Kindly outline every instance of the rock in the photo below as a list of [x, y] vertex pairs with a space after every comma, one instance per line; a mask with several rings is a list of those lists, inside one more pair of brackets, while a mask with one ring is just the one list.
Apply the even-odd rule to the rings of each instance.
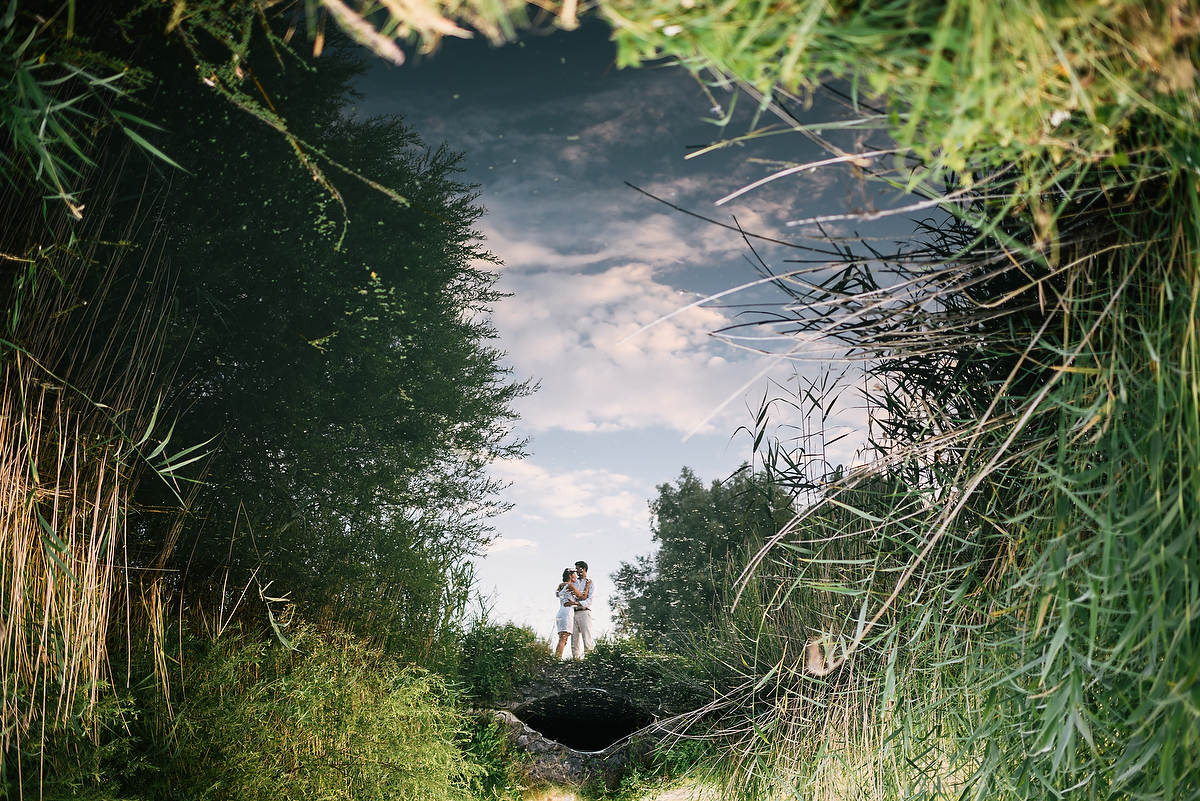
[[616, 789], [626, 772], [653, 748], [645, 739], [620, 741], [604, 751], [592, 752], [577, 751], [542, 735], [525, 724], [511, 712], [504, 710], [485, 710], [486, 714], [500, 724], [513, 748], [526, 754], [528, 758], [526, 773], [531, 780], [567, 784], [581, 785], [594, 778], [598, 778], [610, 789]]

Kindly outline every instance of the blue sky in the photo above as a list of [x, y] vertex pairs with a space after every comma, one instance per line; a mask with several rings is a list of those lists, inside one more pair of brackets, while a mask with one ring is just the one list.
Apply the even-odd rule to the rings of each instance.
[[[610, 629], [609, 572], [652, 549], [647, 505], [657, 485], [675, 479], [685, 464], [706, 480], [722, 479], [751, 457], [749, 437], [735, 434], [773, 385], [812, 375], [827, 364], [815, 358], [779, 362], [713, 338], [709, 333], [731, 322], [738, 309], [694, 308], [623, 342], [636, 329], [703, 296], [758, 279], [740, 235], [673, 211], [626, 186], [626, 181], [681, 206], [764, 235], [814, 245], [798, 237], [816, 230], [784, 227], [787, 220], [857, 209], [893, 206], [903, 199], [857, 180], [842, 166], [780, 179], [719, 208], [715, 200], [780, 168], [780, 162], [807, 163], [827, 154], [793, 131], [687, 160], [688, 153], [722, 137], [721, 129], [704, 120], [728, 111], [733, 95], [713, 87], [711, 98], [686, 71], [673, 67], [617, 71], [604, 25], [593, 21], [575, 32], [528, 37], [496, 50], [481, 42], [447, 41], [442, 52], [395, 68], [378, 62], [358, 85], [357, 114], [400, 114], [431, 144], [443, 142], [466, 153], [465, 181], [479, 185], [480, 201], [488, 210], [479, 227], [489, 249], [503, 260], [498, 287], [512, 295], [493, 310], [500, 346], [517, 378], [540, 381], [540, 391], [520, 403], [517, 434], [531, 439], [528, 459], [494, 466], [495, 475], [512, 483], [504, 495], [515, 507], [495, 522], [500, 536], [478, 566], [479, 590], [488, 597], [492, 620], [514, 620], [550, 636], [554, 611], [553, 590], [563, 567], [581, 558], [590, 563], [601, 600], [596, 628]], [[861, 441], [866, 416], [849, 395], [827, 424], [831, 434], [850, 433], [832, 453], [833, 462], [851, 462]], [[895, 217], [869, 228], [840, 223], [825, 227], [830, 234], [901, 238], [913, 224]], [[817, 122], [845, 117], [849, 111], [819, 92], [803, 118]], [[812, 255], [756, 242], [757, 253], [777, 271], [790, 268], [781, 260]], [[742, 134], [751, 126], [754, 102], [742, 96], [726, 135]], [[761, 288], [730, 298], [731, 302], [778, 302], [773, 289]], [[882, 143], [844, 135], [839, 146], [862, 151]]]

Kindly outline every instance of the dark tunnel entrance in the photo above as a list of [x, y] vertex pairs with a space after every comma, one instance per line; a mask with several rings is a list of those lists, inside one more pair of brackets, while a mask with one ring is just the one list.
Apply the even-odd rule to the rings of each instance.
[[530, 702], [515, 710], [516, 716], [539, 733], [568, 747], [580, 751], [600, 751], [652, 722], [652, 716], [628, 700], [598, 688], [580, 688]]

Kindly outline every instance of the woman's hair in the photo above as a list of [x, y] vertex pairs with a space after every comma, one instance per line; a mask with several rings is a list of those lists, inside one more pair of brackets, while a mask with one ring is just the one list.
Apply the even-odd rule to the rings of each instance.
[[574, 571], [569, 568], [563, 570], [562, 582], [567, 582], [570, 580], [570, 576]]

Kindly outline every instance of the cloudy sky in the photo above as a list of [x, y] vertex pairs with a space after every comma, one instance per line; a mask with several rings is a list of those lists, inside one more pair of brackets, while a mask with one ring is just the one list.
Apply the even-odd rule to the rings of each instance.
[[[762, 397], [822, 366], [815, 358], [795, 364], [763, 356], [709, 336], [742, 310], [711, 304], [686, 311], [627, 340], [637, 329], [702, 297], [758, 279], [751, 252], [737, 232], [684, 215], [628, 187], [628, 182], [672, 203], [750, 231], [810, 246], [829, 247], [800, 237], [816, 229], [784, 227], [787, 220], [906, 202], [875, 185], [863, 185], [840, 166], [778, 180], [718, 208], [715, 200], [790, 163], [808, 163], [828, 155], [793, 131], [686, 159], [699, 146], [750, 130], [755, 103], [742, 95], [724, 132], [707, 120], [729, 111], [733, 95], [714, 87], [708, 95], [694, 77], [676, 67], [617, 71], [606, 27], [595, 21], [574, 32], [529, 37], [497, 50], [481, 42], [448, 41], [440, 53], [395, 68], [378, 62], [359, 84], [359, 115], [400, 114], [430, 143], [444, 142], [466, 154], [465, 180], [479, 185], [487, 247], [504, 261], [498, 287], [511, 294], [493, 312], [500, 345], [517, 378], [539, 381], [540, 391], [520, 403], [518, 434], [531, 438], [528, 459], [495, 466], [495, 475], [512, 483], [505, 496], [515, 507], [496, 523], [500, 535], [477, 571], [494, 620], [514, 620], [550, 636], [554, 611], [553, 589], [563, 568], [578, 559], [589, 561], [601, 601], [595, 627], [610, 629], [609, 575], [620, 563], [653, 550], [647, 505], [657, 485], [675, 479], [685, 464], [706, 480], [723, 479], [750, 457], [750, 438], [735, 431], [749, 422]], [[833, 224], [829, 233], [897, 237], [911, 230], [911, 223], [895, 217], [872, 226]], [[820, 256], [759, 241], [755, 250], [776, 271], [797, 268], [782, 260]], [[829, 420], [830, 434], [860, 431], [866, 417], [850, 399]], [[831, 97], [818, 93], [804, 118], [813, 122], [845, 118], [850, 112]], [[723, 298], [720, 305], [780, 302], [773, 288], [760, 287]], [[835, 463], [852, 461], [861, 436], [845, 437], [830, 456]], [[882, 142], [842, 137], [840, 146], [867, 151]]]

